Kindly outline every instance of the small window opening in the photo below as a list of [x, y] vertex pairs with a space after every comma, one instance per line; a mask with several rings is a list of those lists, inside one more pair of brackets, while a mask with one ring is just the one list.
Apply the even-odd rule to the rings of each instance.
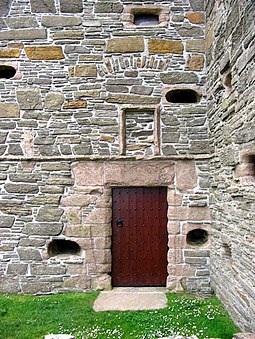
[[200, 98], [200, 96], [195, 90], [189, 89], [173, 89], [169, 91], [168, 91], [165, 96], [166, 100], [171, 103], [195, 103], [199, 102]]
[[232, 75], [230, 72], [226, 74], [223, 77], [223, 85], [225, 89], [225, 96], [229, 96], [232, 91]]
[[154, 26], [159, 25], [159, 17], [158, 15], [150, 14], [135, 14], [134, 17], [134, 24], [138, 26]]
[[225, 243], [224, 243], [222, 247], [222, 257], [224, 257], [228, 259], [231, 259], [232, 257], [232, 253], [231, 246]]
[[187, 237], [186, 239], [188, 244], [192, 245], [196, 245], [196, 246], [204, 244], [208, 241], [208, 233], [206, 230], [200, 229], [195, 229], [189, 232], [188, 231]]
[[15, 76], [16, 72], [16, 70], [13, 66], [5, 65], [0, 65], [0, 79], [9, 79]]
[[59, 240], [54, 240], [49, 244], [48, 248], [48, 252], [50, 256], [53, 256], [61, 254], [79, 254], [79, 253], [81, 249], [80, 247], [76, 242], [68, 240], [58, 239]]
[[250, 171], [250, 175], [255, 177], [255, 154], [249, 154], [251, 155], [247, 155], [247, 159], [246, 161], [248, 168], [249, 166]]

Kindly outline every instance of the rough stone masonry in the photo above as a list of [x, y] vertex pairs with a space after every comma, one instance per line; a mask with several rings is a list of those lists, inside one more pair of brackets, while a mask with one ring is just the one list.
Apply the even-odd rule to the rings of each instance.
[[[232, 83], [242, 90], [251, 83], [252, 47], [252, 18], [244, 14], [252, 5], [247, 1], [247, 7], [233, 0], [238, 15], [223, 1], [215, 6], [222, 6], [219, 12], [210, 0], [207, 4], [208, 28], [205, 42], [205, 14], [203, 0], [149, 1], [131, 1], [33, 0], [5, 0], [0, 3], [0, 188], [0, 293], [51, 293], [111, 288], [112, 188], [135, 186], [167, 186], [168, 220], [168, 245], [166, 286], [169, 290], [211, 292], [210, 273], [210, 247], [213, 242], [211, 274], [214, 288], [222, 299], [227, 295], [226, 305], [243, 328], [254, 329], [251, 318], [254, 295], [252, 256], [250, 249], [254, 243], [251, 223], [254, 204], [252, 189], [253, 134], [251, 127], [254, 120], [249, 92], [239, 92], [240, 100], [233, 99]], [[220, 60], [229, 46], [222, 43], [228, 39], [220, 24], [226, 25], [234, 42], [251, 32], [241, 46], [236, 43], [236, 53], [224, 62]], [[210, 177], [213, 215], [213, 233], [209, 206]], [[229, 68], [236, 63], [241, 70], [232, 74], [232, 82]], [[206, 89], [205, 49], [207, 50], [208, 84]], [[232, 169], [235, 165], [234, 186], [229, 185]], [[241, 23], [235, 36], [233, 31], [238, 17]], [[221, 103], [223, 88], [227, 94]], [[246, 183], [239, 195], [241, 183]], [[208, 92], [208, 111], [206, 96]]]

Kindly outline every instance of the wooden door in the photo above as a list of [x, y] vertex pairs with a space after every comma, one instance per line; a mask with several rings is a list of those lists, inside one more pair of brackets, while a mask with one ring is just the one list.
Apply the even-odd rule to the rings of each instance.
[[114, 188], [112, 191], [113, 205], [112, 228], [112, 282], [113, 286], [165, 286], [167, 274], [167, 187], [130, 187], [128, 188]]

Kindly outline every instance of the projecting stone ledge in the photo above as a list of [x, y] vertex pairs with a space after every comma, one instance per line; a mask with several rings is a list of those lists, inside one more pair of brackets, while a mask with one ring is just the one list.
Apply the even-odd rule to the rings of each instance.
[[114, 53], [115, 52], [119, 53], [140, 52], [144, 51], [144, 41], [142, 37], [131, 37], [129, 38], [114, 38], [110, 39], [107, 43], [106, 50], [106, 52]]
[[25, 47], [25, 51], [27, 56], [30, 60], [55, 60], [64, 59], [63, 50], [62, 52], [62, 47], [58, 46], [34, 46], [32, 47]]

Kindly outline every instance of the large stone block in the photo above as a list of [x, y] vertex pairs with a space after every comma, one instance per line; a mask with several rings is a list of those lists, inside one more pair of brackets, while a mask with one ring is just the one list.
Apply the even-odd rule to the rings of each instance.
[[123, 7], [122, 3], [117, 1], [118, 2], [108, 1], [100, 1], [95, 4], [95, 13], [121, 13], [123, 9]]
[[20, 114], [19, 106], [17, 104], [13, 103], [0, 103], [0, 118], [19, 118]]
[[205, 40], [203, 39], [191, 39], [193, 40], [188, 40], [186, 44], [186, 51], [189, 52], [201, 52], [201, 53], [205, 52]]
[[106, 52], [111, 53], [124, 53], [143, 52], [144, 50], [144, 41], [142, 37], [129, 37], [125, 38], [113, 38], [108, 40], [107, 43], [106, 48]]
[[52, 15], [50, 16], [43, 16], [42, 19], [42, 25], [48, 27], [69, 27], [77, 26], [81, 25], [81, 19], [80, 17], [70, 16], [59, 16], [61, 15], [55, 16], [57, 15], [53, 16]]
[[10, 193], [26, 194], [29, 193], [38, 193], [39, 190], [37, 185], [33, 184], [29, 184], [21, 183], [23, 184], [15, 183], [6, 183], [4, 187], [7, 192]]
[[38, 90], [27, 88], [23, 88], [25, 89], [18, 89], [16, 93], [18, 102], [20, 107], [20, 109], [29, 110], [42, 109], [42, 105], [40, 93]]
[[22, 50], [21, 48], [0, 48], [0, 58], [19, 58], [20, 55]]
[[183, 45], [181, 40], [175, 40], [157, 39], [149, 39], [148, 43], [148, 47], [149, 53], [166, 54], [164, 53], [181, 54], [183, 53]]
[[55, 207], [47, 207], [45, 206], [40, 208], [37, 215], [36, 220], [40, 222], [56, 222], [60, 221], [60, 219], [64, 211], [62, 209]]
[[191, 72], [169, 72], [167, 73], [161, 73], [160, 76], [162, 82], [166, 84], [170, 84], [197, 83], [198, 81], [198, 77], [195, 73]]
[[176, 162], [176, 182], [175, 180], [177, 191], [178, 189], [181, 193], [194, 188], [197, 186], [198, 182], [195, 163], [190, 161], [179, 161], [181, 162]]
[[30, 60], [57, 60], [64, 59], [63, 51], [61, 46], [33, 46], [31, 47], [25, 47], [25, 51], [27, 56]]
[[19, 293], [21, 289], [20, 288], [20, 283], [18, 279], [18, 277], [8, 277], [0, 276], [0, 293], [5, 294], [10, 294]]
[[203, 69], [204, 65], [204, 56], [200, 54], [192, 54], [194, 55], [190, 55], [187, 59], [187, 67], [189, 70], [193, 70], [198, 71]]
[[73, 1], [67, 0], [60, 0], [60, 9], [62, 13], [79, 13], [83, 11], [83, 4], [82, 0], [71, 0]]
[[6, 16], [9, 12], [10, 7], [12, 2], [12, 0], [1, 0], [0, 5], [0, 16]]
[[210, 219], [210, 209], [207, 207], [195, 207], [177, 206], [171, 207], [171, 205], [168, 209], [168, 219], [171, 220], [178, 220], [183, 221], [181, 220], [200, 221], [204, 221], [202, 220], [209, 221]]
[[11, 228], [14, 223], [15, 219], [15, 217], [11, 216], [2, 216], [1, 214], [0, 219], [0, 228]]
[[9, 264], [7, 270], [7, 274], [16, 275], [25, 275], [27, 272], [28, 265], [27, 264], [13, 263], [11, 264]]
[[45, 39], [47, 38], [47, 34], [45, 29], [39, 28], [34, 28], [32, 29], [19, 29], [4, 31], [0, 32], [0, 40], [26, 40], [24, 41], [31, 40]]
[[29, 16], [23, 16], [21, 17], [9, 17], [6, 19], [7, 25], [8, 23], [9, 28], [14, 29], [26, 28], [37, 27], [39, 26], [37, 21], [35, 17]]
[[54, 236], [59, 235], [62, 231], [63, 226], [62, 223], [52, 223], [46, 222], [48, 223], [26, 223], [23, 229], [23, 233], [29, 235], [33, 235], [50, 236]]
[[65, 266], [57, 265], [50, 265], [36, 264], [32, 264], [30, 267], [32, 276], [33, 275], [62, 275], [66, 273], [66, 268]]
[[45, 108], [52, 110], [58, 109], [57, 110], [61, 109], [62, 105], [64, 102], [64, 96], [62, 93], [58, 92], [49, 92], [45, 97]]
[[77, 77], [96, 77], [97, 75], [97, 68], [95, 64], [84, 64], [82, 65], [76, 65], [74, 72], [74, 75]]
[[79, 109], [86, 108], [87, 106], [87, 101], [85, 100], [73, 100], [71, 101], [65, 102], [63, 106], [63, 109]]
[[204, 12], [190, 12], [186, 14], [187, 19], [192, 23], [196, 24], [200, 24], [205, 22], [205, 16]]
[[110, 103], [127, 104], [138, 104], [142, 105], [159, 104], [161, 99], [160, 97], [144, 96], [128, 94], [109, 94], [107, 98], [106, 97], [106, 101]]
[[31, 248], [18, 248], [17, 250], [20, 260], [32, 260], [41, 261], [42, 259], [41, 255], [39, 251], [39, 250]]
[[104, 174], [103, 176], [104, 170], [103, 163], [99, 162], [87, 161], [85, 162], [79, 162], [75, 163], [72, 167], [73, 177], [74, 177], [75, 185], [82, 186], [88, 185], [89, 186], [102, 186], [104, 183]]
[[31, 6], [31, 11], [37, 13], [55, 13], [56, 11], [55, 4], [54, 0], [45, 0], [41, 1], [35, 0], [30, 0]]

